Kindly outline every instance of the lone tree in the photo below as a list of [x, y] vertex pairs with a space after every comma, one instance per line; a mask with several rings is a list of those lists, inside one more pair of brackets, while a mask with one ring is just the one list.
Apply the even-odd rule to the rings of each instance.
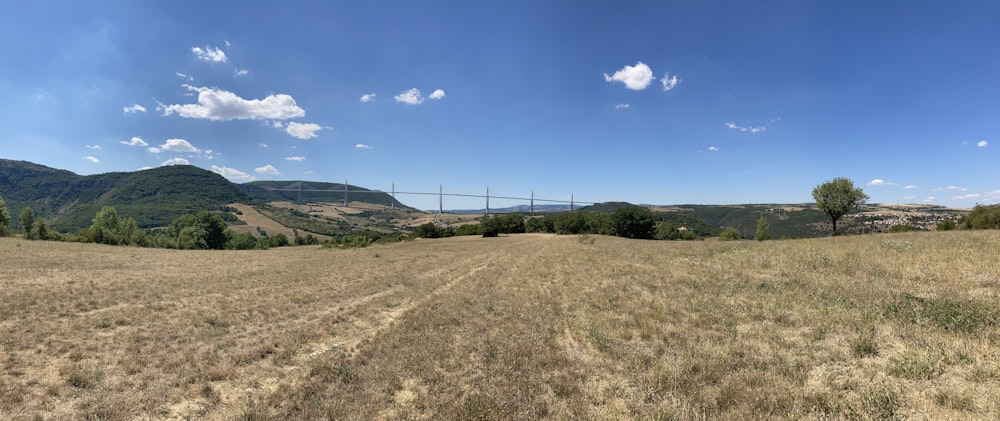
[[830, 216], [833, 226], [833, 235], [837, 236], [837, 220], [846, 214], [856, 209], [870, 198], [860, 188], [856, 188], [850, 179], [839, 177], [824, 183], [814, 188], [813, 192], [813, 196], [817, 204], [818, 208]]
[[766, 220], [763, 214], [758, 218], [755, 236], [756, 241], [762, 241], [769, 240], [772, 238], [771, 234], [769, 230], [769, 225]]
[[20, 220], [23, 228], [25, 239], [32, 239], [32, 235], [35, 218], [35, 215], [31, 207], [23, 209], [20, 215]]

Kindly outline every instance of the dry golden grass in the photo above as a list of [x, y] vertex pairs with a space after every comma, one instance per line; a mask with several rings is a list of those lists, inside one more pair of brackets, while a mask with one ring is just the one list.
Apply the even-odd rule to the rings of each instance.
[[322, 250], [311, 246], [260, 251], [178, 251], [0, 239], [0, 361], [0, 419], [893, 419], [1000, 419], [1000, 232], [940, 232], [763, 242], [655, 242], [591, 236], [518, 235], [491, 239], [469, 237], [418, 241], [354, 250]]

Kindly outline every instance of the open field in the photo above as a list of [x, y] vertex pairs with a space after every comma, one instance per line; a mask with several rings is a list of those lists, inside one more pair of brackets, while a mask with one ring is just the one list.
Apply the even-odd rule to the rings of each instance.
[[1000, 410], [1000, 232], [957, 232], [951, 231], [762, 242], [665, 242], [590, 236], [518, 235], [489, 239], [467, 237], [416, 241], [351, 250], [290, 247], [259, 251], [185, 251], [0, 239], [0, 419], [776, 419], [999, 419]]

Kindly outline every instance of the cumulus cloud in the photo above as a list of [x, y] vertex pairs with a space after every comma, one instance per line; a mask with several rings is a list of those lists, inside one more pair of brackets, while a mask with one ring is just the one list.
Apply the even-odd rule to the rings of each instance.
[[680, 81], [676, 75], [670, 77], [669, 73], [665, 73], [661, 81], [662, 86], [664, 91], [670, 91], [678, 85]]
[[435, 100], [439, 100], [445, 97], [446, 95], [444, 90], [440, 89], [435, 89], [429, 96], [430, 99]]
[[412, 88], [394, 97], [395, 101], [398, 103], [405, 103], [413, 105], [418, 105], [424, 102], [424, 98], [423, 98], [419, 89], [415, 88]]
[[86, 148], [89, 149], [98, 150], [102, 150], [102, 147], [98, 145], [86, 145]]
[[255, 177], [238, 170], [232, 168], [215, 166], [211, 166], [211, 171], [221, 175], [226, 178], [232, 181], [251, 181], [255, 179]]
[[281, 173], [273, 166], [269, 164], [266, 165], [261, 167], [255, 168], [255, 172], [263, 174], [276, 175], [277, 175]]
[[628, 109], [631, 107], [630, 104], [626, 103], [619, 103], [615, 105], [615, 109], [621, 110], [622, 109]]
[[874, 179], [867, 184], [870, 186], [878, 186], [885, 185], [886, 183], [884, 180], [876, 178], [877, 179]]
[[97, 158], [92, 156], [84, 156], [83, 159], [95, 164], [101, 163], [99, 162], [101, 161]]
[[314, 123], [308, 123], [288, 122], [285, 132], [294, 137], [301, 139], [309, 139], [317, 136], [315, 133], [323, 128], [319, 125]]
[[710, 146], [709, 145], [708, 150], [714, 152], [719, 151], [719, 148], [715, 146]]
[[357, 144], [356, 143], [355, 148], [360, 149], [372, 149], [373, 147], [369, 145], [365, 144]]
[[604, 73], [604, 77], [607, 82], [622, 82], [628, 89], [637, 90], [642, 90], [649, 86], [654, 77], [651, 68], [640, 60], [635, 66], [625, 66], [611, 75]]
[[291, 156], [289, 157], [285, 157], [284, 160], [290, 161], [294, 161], [299, 162], [304, 161], [306, 158], [302, 156]]
[[132, 106], [124, 107], [123, 108], [123, 112], [126, 114], [133, 114], [137, 112], [143, 112], [143, 113], [147, 111], [146, 108], [138, 104], [133, 104]]
[[239, 77], [246, 76], [249, 72], [249, 70], [245, 69], [238, 69], [234, 71], [234, 77]]
[[978, 147], [983, 148], [987, 147], [989, 144], [986, 140], [982, 140], [977, 143], [977, 145]]
[[360, 97], [360, 101], [364, 103], [371, 102], [373, 102], [376, 98], [376, 94], [372, 93], [367, 93], [369, 94], [365, 94]]
[[132, 146], [145, 147], [149, 145], [146, 142], [140, 138], [136, 136], [132, 138], [128, 141], [120, 141], [120, 143], [125, 145]]
[[727, 128], [739, 130], [742, 132], [759, 133], [767, 130], [765, 126], [756, 126], [758, 127], [751, 126], [743, 127], [745, 126], [740, 126], [735, 123], [727, 122], [725, 124]]
[[177, 157], [175, 157], [167, 160], [160, 164], [160, 166], [183, 165], [190, 165], [189, 161], [183, 158]]
[[203, 49], [199, 47], [192, 47], [191, 51], [200, 59], [211, 62], [219, 62], [224, 63], [228, 61], [228, 59], [225, 54], [221, 49], [207, 46]]
[[199, 118], [217, 121], [252, 119], [268, 119], [283, 120], [305, 116], [305, 111], [297, 105], [293, 97], [286, 94], [273, 94], [261, 99], [244, 99], [232, 92], [212, 88], [183, 85], [187, 89], [198, 93], [197, 104], [176, 104], [163, 107], [163, 116], [174, 114], [187, 118]]
[[197, 153], [202, 151], [190, 143], [186, 140], [182, 139], [167, 139], [164, 144], [160, 145], [159, 148], [160, 150], [173, 152], [180, 153]]

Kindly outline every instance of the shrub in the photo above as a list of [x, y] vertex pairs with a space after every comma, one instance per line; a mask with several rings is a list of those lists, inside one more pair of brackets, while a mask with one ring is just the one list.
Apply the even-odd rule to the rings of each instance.
[[628, 205], [618, 209], [612, 214], [611, 219], [614, 235], [621, 237], [640, 239], [648, 239], [653, 237], [654, 220], [650, 211], [644, 207], [633, 205]]
[[976, 205], [970, 213], [963, 219], [963, 224], [966, 228], [973, 229], [1000, 229], [1000, 205], [994, 205], [988, 206]]
[[948, 231], [953, 230], [957, 228], [957, 224], [952, 220], [948, 219], [942, 221], [937, 224], [936, 229], [940, 231]]
[[531, 233], [555, 233], [555, 221], [553, 217], [548, 215], [540, 217], [531, 217], [525, 220], [525, 231]]
[[731, 227], [727, 227], [720, 233], [719, 238], [720, 240], [725, 241], [739, 240], [741, 237], [740, 233], [735, 228]]
[[896, 233], [911, 232], [915, 230], [916, 229], [912, 226], [904, 224], [905, 225], [901, 225], [893, 226], [890, 230], [891, 233]]
[[581, 234], [586, 232], [587, 224], [587, 220], [583, 213], [579, 212], [569, 212], [556, 215], [553, 223], [554, 231], [558, 234]]
[[757, 224], [755, 236], [755, 240], [760, 241], [770, 240], [772, 238], [771, 234], [769, 230], [769, 225], [763, 215], [761, 215], [757, 222]]

